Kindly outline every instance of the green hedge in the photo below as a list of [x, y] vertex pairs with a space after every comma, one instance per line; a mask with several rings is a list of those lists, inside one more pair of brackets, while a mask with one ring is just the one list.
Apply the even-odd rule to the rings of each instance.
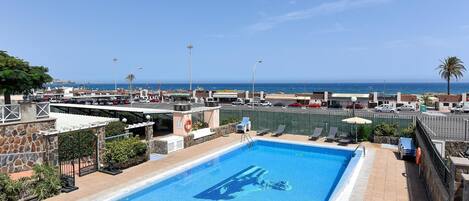
[[73, 131], [66, 133], [60, 134], [58, 138], [59, 156], [59, 160], [64, 161], [75, 159], [80, 157], [84, 157], [92, 155], [96, 150], [96, 143], [97, 137], [91, 129], [87, 129], [83, 130]]
[[221, 125], [224, 125], [232, 123], [236, 123], [241, 121], [241, 118], [237, 117], [229, 117], [229, 118], [222, 120]]
[[60, 193], [61, 183], [59, 178], [57, 169], [47, 165], [35, 165], [33, 169], [34, 172], [32, 177], [26, 177], [15, 181], [10, 179], [9, 176], [3, 173], [0, 173], [0, 200], [10, 201], [14, 201], [22, 199], [27, 200], [35, 197], [39, 200], [43, 200], [47, 198], [51, 197]]
[[109, 137], [122, 134], [125, 133], [125, 129], [126, 125], [125, 123], [118, 121], [114, 121], [116, 122], [110, 122], [107, 126], [106, 124], [105, 131], [105, 136], [108, 137]]
[[130, 137], [132, 138], [127, 138], [125, 139], [106, 142], [106, 149], [105, 153], [106, 161], [108, 162], [112, 161], [115, 163], [125, 163], [131, 159], [145, 154], [147, 150], [147, 147], [146, 143], [142, 142], [137, 138], [135, 137]]

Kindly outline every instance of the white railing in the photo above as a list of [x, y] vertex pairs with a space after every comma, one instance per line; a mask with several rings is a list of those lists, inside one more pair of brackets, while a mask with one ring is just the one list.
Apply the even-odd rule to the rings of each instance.
[[37, 103], [36, 104], [36, 117], [39, 118], [44, 118], [49, 117], [50, 111], [50, 103], [48, 102], [39, 102]]
[[21, 120], [20, 104], [9, 104], [7, 105], [0, 105], [0, 122], [3, 123], [11, 121], [14, 121]]

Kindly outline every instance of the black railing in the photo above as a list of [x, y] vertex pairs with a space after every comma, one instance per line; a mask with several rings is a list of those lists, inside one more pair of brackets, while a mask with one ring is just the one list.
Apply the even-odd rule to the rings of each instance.
[[418, 145], [422, 150], [422, 155], [427, 155], [438, 174], [438, 176], [448, 192], [450, 192], [451, 182], [455, 182], [454, 181], [453, 175], [447, 162], [441, 155], [436, 148], [431, 139], [429, 135], [433, 135], [431, 130], [417, 117], [416, 123], [416, 127], [417, 131], [416, 136], [416, 140]]

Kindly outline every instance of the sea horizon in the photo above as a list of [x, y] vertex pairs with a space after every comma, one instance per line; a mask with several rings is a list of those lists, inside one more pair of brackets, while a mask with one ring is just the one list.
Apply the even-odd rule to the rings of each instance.
[[[263, 91], [267, 93], [277, 93], [281, 92], [286, 93], [301, 93], [322, 92], [324, 91], [340, 93], [358, 93], [381, 92], [388, 94], [391, 94], [399, 92], [409, 94], [440, 93], [446, 93], [447, 88], [447, 84], [443, 82], [384, 82], [380, 83], [370, 82], [345, 82], [317, 83], [271, 83], [261, 82], [259, 83], [255, 83], [255, 91]], [[192, 85], [193, 89], [201, 88], [205, 90], [233, 90], [248, 91], [252, 90], [252, 83], [193, 83]], [[141, 89], [162, 90], [185, 90], [189, 89], [189, 83], [132, 83], [133, 88]], [[79, 87], [97, 90], [111, 90], [115, 88], [115, 83], [84, 83], [60, 84], [48, 84], [47, 87], [59, 87], [63, 86], [68, 87]], [[451, 83], [451, 90], [452, 94], [458, 94], [468, 92], [469, 86], [469, 82], [457, 82], [455, 83]], [[127, 83], [117, 83], [117, 88], [129, 89], [129, 84]]]

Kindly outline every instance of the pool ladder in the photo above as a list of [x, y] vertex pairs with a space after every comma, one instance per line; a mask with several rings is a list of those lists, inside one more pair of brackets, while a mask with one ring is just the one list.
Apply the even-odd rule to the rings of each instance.
[[254, 140], [252, 138], [249, 134], [250, 133], [245, 132], [247, 133], [242, 133], [241, 139], [241, 143], [243, 143], [245, 140], [247, 143], [249, 148], [251, 148], [253, 145]]
[[355, 153], [361, 146], [363, 150], [363, 156], [366, 156], [366, 149], [364, 145], [363, 146], [361, 142], [360, 144], [358, 144], [356, 148], [355, 148], [353, 153], [355, 156]]

